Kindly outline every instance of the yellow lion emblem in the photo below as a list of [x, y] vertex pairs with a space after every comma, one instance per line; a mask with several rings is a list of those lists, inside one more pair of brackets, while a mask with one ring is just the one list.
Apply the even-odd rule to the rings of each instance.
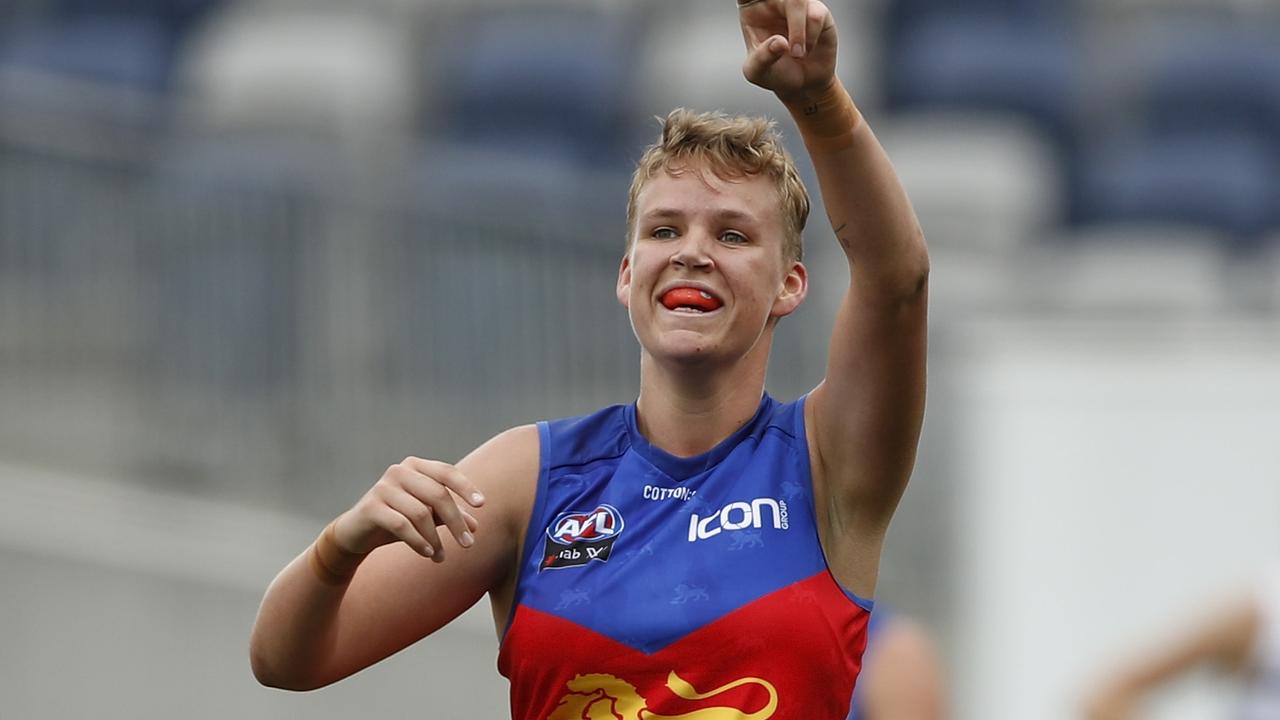
[[667, 687], [677, 696], [687, 700], [703, 700], [747, 684], [761, 685], [769, 695], [769, 702], [754, 714], [730, 707], [716, 707], [704, 708], [678, 715], [660, 715], [646, 709], [646, 701], [629, 682], [608, 674], [580, 674], [566, 684], [568, 690], [547, 720], [766, 720], [773, 715], [777, 707], [777, 693], [773, 685], [763, 679], [749, 677], [739, 679], [702, 694], [672, 671], [667, 678]]

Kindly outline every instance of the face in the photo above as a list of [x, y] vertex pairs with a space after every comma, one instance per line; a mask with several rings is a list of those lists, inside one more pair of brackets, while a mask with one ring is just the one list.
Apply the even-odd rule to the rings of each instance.
[[632, 326], [644, 350], [655, 358], [697, 363], [740, 358], [753, 350], [772, 325], [771, 320], [790, 314], [801, 304], [807, 291], [807, 273], [802, 263], [783, 260], [783, 224], [776, 190], [767, 178], [756, 176], [727, 181], [708, 171], [685, 170], [676, 175], [660, 172], [646, 183], [637, 199], [630, 249], [621, 264], [617, 286], [618, 300], [628, 308]]

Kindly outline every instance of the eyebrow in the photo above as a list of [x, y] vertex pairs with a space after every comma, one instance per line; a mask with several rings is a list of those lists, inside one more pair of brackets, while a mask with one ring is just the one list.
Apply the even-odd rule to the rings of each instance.
[[[749, 213], [732, 209], [723, 209], [715, 212], [714, 217], [721, 221], [743, 221], [753, 223], [757, 222], [757, 218]], [[675, 218], [683, 218], [686, 213], [682, 210], [675, 208], [669, 208], [659, 207], [644, 213], [640, 217], [646, 219]]]

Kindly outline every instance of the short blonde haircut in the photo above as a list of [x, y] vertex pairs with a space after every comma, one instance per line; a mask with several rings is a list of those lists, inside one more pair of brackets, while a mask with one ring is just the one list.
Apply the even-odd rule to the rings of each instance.
[[635, 225], [638, 197], [645, 184], [659, 172], [677, 173], [691, 167], [709, 169], [720, 179], [729, 181], [762, 174], [772, 181], [777, 191], [784, 233], [782, 257], [789, 262], [799, 261], [803, 258], [802, 235], [810, 209], [809, 195], [800, 178], [793, 159], [784, 147], [772, 121], [763, 118], [742, 116], [730, 117], [720, 112], [694, 112], [678, 107], [665, 118], [659, 140], [648, 148], [637, 164], [630, 187], [627, 212], [627, 243], [629, 248]]

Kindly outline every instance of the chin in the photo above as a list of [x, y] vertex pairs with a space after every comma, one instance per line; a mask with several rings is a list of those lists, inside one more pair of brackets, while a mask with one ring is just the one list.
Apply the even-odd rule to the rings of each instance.
[[714, 361], [722, 354], [720, 345], [712, 338], [701, 334], [682, 331], [667, 332], [648, 352], [657, 360], [689, 366], [698, 366]]

